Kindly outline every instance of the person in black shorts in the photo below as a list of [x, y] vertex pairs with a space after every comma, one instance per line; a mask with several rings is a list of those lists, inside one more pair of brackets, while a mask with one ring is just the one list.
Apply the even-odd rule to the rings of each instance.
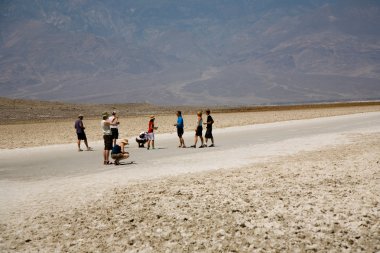
[[197, 114], [197, 126], [195, 130], [195, 132], [194, 145], [191, 146], [192, 148], [196, 148], [197, 140], [198, 142], [198, 137], [199, 137], [201, 141], [201, 146], [200, 144], [199, 148], [203, 148], [207, 146], [204, 145], [204, 140], [202, 134], [203, 128], [202, 124], [203, 125], [202, 113], [200, 110]]
[[113, 145], [116, 145], [116, 141], [119, 137], [119, 133], [118, 128], [120, 123], [118, 119], [118, 116], [116, 115], [116, 111], [113, 111], [111, 117], [110, 115], [109, 120], [111, 123], [110, 128], [111, 128], [113, 143]]
[[177, 111], [177, 123], [173, 125], [177, 127], [177, 134], [179, 138], [180, 144], [178, 147], [181, 148], [186, 148], [183, 137], [184, 131], [184, 122], [183, 120], [181, 111]]
[[83, 151], [80, 146], [81, 144], [81, 140], [83, 140], [86, 146], [87, 150], [88, 151], [92, 150], [92, 148], [88, 146], [88, 143], [86, 135], [84, 129], [85, 131], [85, 128], [83, 124], [83, 116], [84, 115], [80, 114], [75, 122], [74, 127], [76, 130], [78, 140], [77, 143], [78, 147], [78, 151]]
[[207, 118], [207, 122], [203, 124], [207, 125], [207, 127], [205, 137], [206, 147], [207, 145], [208, 139], [211, 139], [212, 144], [208, 147], [214, 147], [214, 139], [212, 133], [212, 126], [214, 122], [213, 118], [212, 117], [210, 114], [210, 109], [207, 109], [206, 112]]
[[103, 131], [104, 148], [103, 155], [104, 161], [104, 165], [112, 164], [109, 162], [109, 158], [110, 152], [111, 151], [113, 147], [113, 143], [112, 134], [110, 127], [111, 123], [108, 119], [108, 114], [106, 113], [105, 112], [102, 116], [103, 120], [101, 122], [101, 127]]

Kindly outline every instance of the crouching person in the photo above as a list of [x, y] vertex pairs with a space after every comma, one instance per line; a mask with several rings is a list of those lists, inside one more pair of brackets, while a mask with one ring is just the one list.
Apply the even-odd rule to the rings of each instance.
[[125, 151], [125, 146], [128, 145], [128, 140], [126, 139], [119, 139], [116, 141], [116, 145], [113, 146], [111, 154], [111, 158], [114, 159], [114, 164], [116, 165], [120, 165], [120, 160], [126, 159], [129, 157], [129, 153]]
[[144, 148], [144, 144], [148, 141], [147, 135], [149, 134], [146, 132], [141, 132], [137, 138], [136, 137], [136, 141], [138, 144], [139, 148]]

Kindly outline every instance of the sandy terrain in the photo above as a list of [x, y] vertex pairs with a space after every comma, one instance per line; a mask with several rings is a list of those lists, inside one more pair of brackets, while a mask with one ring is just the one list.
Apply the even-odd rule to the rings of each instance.
[[86, 203], [81, 206], [34, 212], [30, 209], [30, 215], [1, 224], [0, 231], [0, 251], [5, 252], [27, 252], [31, 251], [54, 252], [255, 252], [272, 251], [311, 252], [376, 252], [380, 250], [380, 196], [379, 133], [346, 136], [350, 144], [331, 146], [320, 151], [304, 152], [289, 156], [278, 157], [270, 162], [254, 165], [244, 168], [183, 175], [133, 184], [125, 187], [118, 187], [106, 193], [96, 201]]
[[[74, 149], [76, 144], [76, 135], [73, 127], [75, 119], [70, 120], [56, 120], [52, 119], [48, 121], [24, 124], [10, 124], [0, 125], [0, 131], [1, 135], [0, 142], [0, 149], [49, 145], [54, 144], [73, 143]], [[274, 111], [223, 113], [219, 113], [213, 114], [215, 122], [215, 128], [222, 128], [232, 126], [239, 126], [280, 121], [315, 118], [350, 114], [364, 112], [380, 111], [380, 105], [372, 106], [360, 106], [329, 108], [303, 109], [294, 110]], [[120, 118], [120, 136], [129, 138], [137, 136], [142, 131], [147, 131], [149, 116], [126, 116]], [[100, 119], [88, 119], [85, 117], [83, 122], [86, 128], [86, 134], [90, 144], [92, 142], [102, 140], [102, 133], [100, 127]], [[167, 133], [176, 131], [173, 125], [176, 121], [175, 113], [172, 115], [160, 115], [156, 117], [156, 124], [159, 128], [157, 133]], [[195, 129], [196, 115], [184, 115], [185, 126], [185, 130]]]

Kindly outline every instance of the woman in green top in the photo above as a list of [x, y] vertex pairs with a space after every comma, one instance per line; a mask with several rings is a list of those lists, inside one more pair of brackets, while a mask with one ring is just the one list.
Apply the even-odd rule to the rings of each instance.
[[203, 125], [202, 113], [200, 110], [197, 114], [197, 126], [195, 130], [195, 143], [190, 147], [196, 148], [197, 140], [198, 142], [198, 137], [200, 138], [201, 142], [201, 146], [199, 146], [199, 148], [203, 148], [205, 147], [203, 138], [202, 134], [203, 128], [202, 124]]

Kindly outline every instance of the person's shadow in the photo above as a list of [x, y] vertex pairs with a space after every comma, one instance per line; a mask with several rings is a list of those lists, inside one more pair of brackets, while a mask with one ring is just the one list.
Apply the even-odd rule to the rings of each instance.
[[138, 164], [134, 161], [129, 161], [131, 162], [119, 162], [119, 165], [136, 165]]

